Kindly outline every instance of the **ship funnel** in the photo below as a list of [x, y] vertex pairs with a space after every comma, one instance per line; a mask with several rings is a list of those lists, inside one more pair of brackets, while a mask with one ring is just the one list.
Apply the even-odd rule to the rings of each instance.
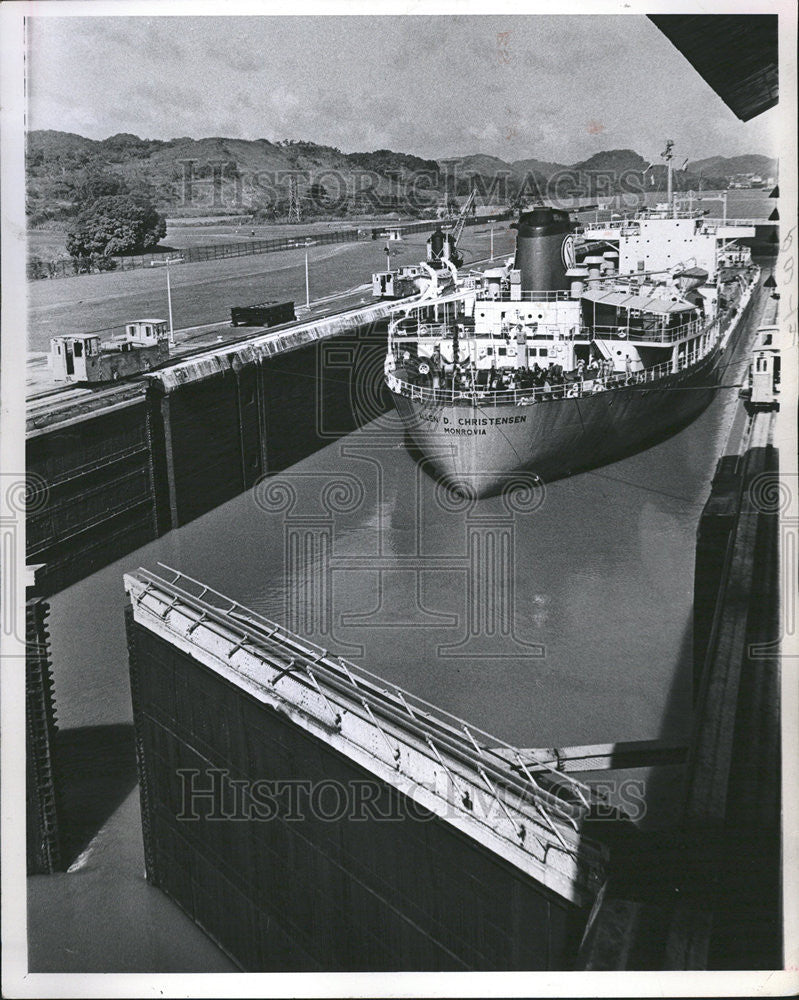
[[575, 264], [573, 241], [570, 234], [572, 227], [568, 212], [547, 206], [538, 206], [529, 211], [522, 212], [518, 222], [511, 227], [517, 230], [516, 250], [514, 267], [521, 272], [521, 292], [555, 290], [568, 288], [566, 270]]

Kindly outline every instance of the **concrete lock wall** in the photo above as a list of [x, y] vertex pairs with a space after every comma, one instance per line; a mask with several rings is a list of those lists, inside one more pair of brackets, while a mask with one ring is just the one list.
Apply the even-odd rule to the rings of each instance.
[[[262, 703], [135, 622], [129, 608], [127, 620], [147, 877], [171, 896], [244, 970], [364, 970], [569, 969], [587, 913], [550, 891], [444, 821], [425, 812], [406, 797], [295, 724], [287, 716]], [[326, 782], [327, 793], [314, 808], [310, 799], [281, 800], [273, 818], [246, 818], [250, 798], [232, 799], [230, 781], [249, 781]], [[368, 785], [369, 808], [350, 814], [356, 793], [342, 811], [332, 784], [345, 788]], [[188, 793], [215, 787], [217, 798]]]
[[[383, 336], [358, 338], [357, 332], [329, 341], [314, 343], [254, 362], [217, 371], [153, 396], [160, 423], [164, 455], [157, 461], [164, 472], [171, 527], [180, 526], [251, 487], [261, 475], [280, 471], [378, 415], [374, 408], [360, 404], [362, 378], [376, 371], [375, 358], [379, 358], [381, 371], [385, 346]], [[388, 399], [381, 400], [380, 413], [388, 407]], [[336, 364], [336, 351], [342, 356]]]
[[41, 593], [52, 593], [99, 569], [123, 553], [135, 549], [156, 537], [156, 500], [151, 469], [152, 443], [148, 409], [143, 398], [110, 412], [94, 413], [30, 435], [27, 441], [27, 467], [30, 494], [27, 521], [27, 560], [45, 565], [40, 574]]
[[[110, 409], [68, 411], [64, 420], [54, 418], [51, 425], [28, 427], [27, 464], [33, 496], [28, 506], [28, 559], [45, 565], [40, 575], [41, 593], [50, 595], [166, 532], [191, 520], [252, 487], [261, 475], [278, 472], [385, 411], [390, 403], [380, 387], [385, 341], [384, 331], [356, 331], [235, 366], [211, 366], [189, 382], [166, 386], [154, 379], [147, 391]], [[363, 382], [367, 380], [371, 389], [364, 395]]]
[[264, 471], [276, 472], [286, 468], [339, 437], [347, 434], [390, 408], [390, 397], [382, 391], [385, 332], [357, 331], [356, 336], [344, 336], [277, 356], [260, 367], [260, 388], [267, 440]]
[[238, 443], [238, 414], [235, 380], [232, 372], [228, 371], [199, 382], [191, 383], [163, 396], [160, 400], [164, 437], [160, 444], [165, 448], [171, 527], [178, 527], [235, 495], [242, 490], [241, 459]]

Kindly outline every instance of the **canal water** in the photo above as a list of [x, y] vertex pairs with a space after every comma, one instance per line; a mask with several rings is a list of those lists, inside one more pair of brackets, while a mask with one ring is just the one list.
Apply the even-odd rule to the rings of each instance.
[[[122, 573], [141, 565], [156, 570], [159, 560], [199, 579], [266, 616], [288, 624], [391, 681], [517, 745], [532, 747], [671, 736], [684, 730], [688, 706], [687, 673], [695, 532], [717, 457], [722, 453], [737, 400], [737, 389], [723, 389], [697, 421], [653, 447], [615, 463], [548, 484], [527, 494], [465, 502], [435, 486], [406, 447], [399, 421], [391, 412], [183, 527], [151, 543], [51, 598], [51, 642], [59, 720], [62, 729], [131, 722], [123, 612]], [[468, 539], [503, 536], [509, 548], [507, 572], [487, 591], [475, 597], [476, 578], [491, 568], [470, 558]], [[470, 619], [471, 598], [497, 605], [495, 631]], [[740, 347], [723, 377], [724, 384], [739, 383], [746, 352]]]
[[[155, 570], [160, 561], [193, 576], [267, 616], [287, 623], [394, 683], [520, 747], [561, 746], [684, 736], [690, 724], [691, 618], [695, 532], [718, 456], [723, 454], [738, 404], [736, 387], [724, 388], [697, 421], [658, 444], [616, 463], [552, 483], [509, 501], [499, 496], [468, 504], [438, 490], [405, 446], [398, 419], [390, 413], [238, 497], [51, 598], [51, 648], [60, 729], [129, 733], [131, 715], [123, 609], [122, 573], [140, 565]], [[143, 881], [137, 791], [124, 786], [68, 875], [29, 878], [30, 968], [42, 971], [216, 971], [233, 967], [166, 898]], [[745, 336], [722, 375], [725, 386], [740, 382], [747, 359]], [[475, 558], [475, 538], [481, 553], [492, 551], [490, 539], [503, 539], [506, 571], [495, 559]], [[495, 611], [492, 621], [477, 621], [474, 610], [490, 604]]]
[[[723, 389], [697, 421], [653, 447], [608, 466], [552, 483], [528, 496], [527, 509], [510, 510], [501, 496], [465, 505], [439, 493], [404, 446], [397, 419], [390, 414], [209, 513], [51, 598], [52, 657], [59, 726], [76, 734], [128, 732], [131, 719], [123, 612], [122, 574], [139, 565], [155, 569], [159, 560], [196, 577], [264, 614], [302, 628], [327, 647], [518, 746], [534, 747], [685, 736], [690, 723], [691, 611], [695, 532], [718, 455], [723, 453], [738, 406], [737, 388]], [[90, 808], [103, 818], [69, 874], [29, 878], [30, 966], [37, 971], [225, 971], [233, 966], [169, 900], [144, 881], [137, 791], [130, 781]], [[470, 586], [476, 583], [466, 538], [505, 533], [514, 592], [504, 594], [495, 587], [481, 591], [498, 605], [493, 634], [469, 627]], [[747, 358], [742, 344], [724, 374], [725, 384], [740, 382]], [[104, 789], [102, 760], [86, 765], [97, 770]], [[652, 806], [662, 816], [669, 800]], [[318, 539], [329, 539], [329, 557]]]

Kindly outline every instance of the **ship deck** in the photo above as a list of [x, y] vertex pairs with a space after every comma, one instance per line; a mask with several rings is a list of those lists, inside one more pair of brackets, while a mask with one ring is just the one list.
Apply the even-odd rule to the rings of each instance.
[[[548, 374], [542, 385], [524, 385], [512, 388], [494, 389], [483, 387], [455, 388], [444, 386], [433, 387], [429, 376], [418, 376], [402, 367], [386, 373], [386, 383], [392, 392], [410, 399], [437, 406], [460, 405], [482, 406], [489, 405], [503, 405], [524, 406], [555, 399], [578, 398], [641, 384], [656, 382], [668, 376], [685, 372], [707, 355], [690, 357], [681, 368], [676, 368], [671, 360], [638, 372], [624, 372], [605, 375], [580, 376], [576, 371], [564, 372], [560, 381]], [[451, 383], [453, 376], [447, 376], [446, 381]]]

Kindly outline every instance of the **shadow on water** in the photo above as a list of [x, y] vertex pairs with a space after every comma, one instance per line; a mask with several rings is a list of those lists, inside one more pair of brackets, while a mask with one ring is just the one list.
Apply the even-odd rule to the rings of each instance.
[[60, 730], [56, 738], [56, 758], [58, 763], [61, 842], [63, 863], [68, 869], [136, 786], [137, 778], [133, 725], [115, 724]]
[[[600, 813], [584, 825], [585, 834], [603, 844], [608, 850], [607, 879], [602, 895], [603, 929], [598, 940], [593, 919], [589, 922], [574, 968], [584, 969], [589, 958], [593, 968], [650, 971], [667, 968], [666, 948], [675, 905], [708, 896], [708, 873], [691, 864], [689, 837], [681, 822], [685, 792], [685, 764], [672, 764], [631, 770], [603, 772], [602, 779], [617, 787], [629, 782], [643, 785], [643, 811], [632, 821], [623, 814], [612, 815]], [[691, 703], [693, 627], [689, 620], [685, 629], [658, 737], [671, 744], [688, 743], [693, 715]]]
[[[646, 781], [644, 822], [637, 826], [627, 822], [586, 824], [586, 832], [606, 844], [610, 853], [606, 894], [613, 901], [607, 909], [611, 925], [614, 907], [633, 906], [638, 916], [625, 929], [624, 967], [641, 971], [678, 967], [666, 964], [670, 934], [682, 935], [692, 919], [706, 924], [708, 930], [698, 932], [697, 954], [701, 954], [703, 932], [707, 935], [705, 969], [777, 969], [782, 961], [780, 792], [778, 735], [773, 734], [779, 671], [764, 659], [758, 664], [744, 656], [734, 714], [734, 734], [728, 770], [713, 768], [712, 780], [726, 782], [729, 801], [721, 818], [695, 803], [690, 814], [689, 781], [712, 767], [697, 756], [689, 773], [689, 765], [653, 767]], [[659, 738], [670, 743], [683, 742], [696, 754], [700, 723], [719, 724], [705, 689], [697, 674], [725, 669], [725, 658], [694, 663], [693, 620], [687, 623], [660, 726]], [[748, 611], [747, 639], [773, 644], [779, 635], [779, 624], [768, 582], [761, 582], [762, 593], [754, 592]], [[774, 552], [760, 559], [760, 565], [777, 565]], [[776, 546], [776, 531], [770, 539], [759, 544]], [[779, 468], [775, 450], [771, 460], [774, 472]], [[758, 586], [757, 565], [752, 576], [754, 588]], [[693, 698], [694, 684], [699, 684], [696, 705]]]

